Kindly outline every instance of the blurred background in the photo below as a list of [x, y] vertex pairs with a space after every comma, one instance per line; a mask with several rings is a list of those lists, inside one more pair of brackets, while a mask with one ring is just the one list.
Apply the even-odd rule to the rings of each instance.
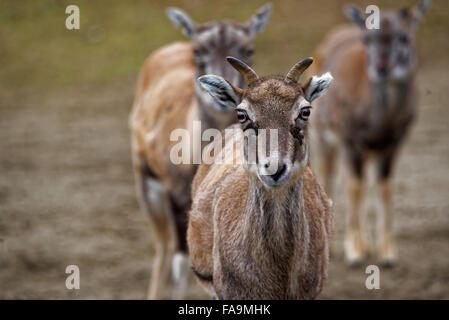
[[[0, 0], [0, 299], [145, 299], [153, 255], [149, 221], [139, 210], [135, 196], [127, 122], [132, 103], [137, 74], [145, 59], [153, 50], [172, 41], [185, 39], [180, 30], [175, 29], [164, 13], [167, 6], [177, 6], [185, 10], [198, 23], [225, 18], [244, 22], [266, 1], [216, 1], [196, 0], [174, 1], [139, 0], [127, 1], [59, 1], [55, 0], [27, 1]], [[365, 286], [365, 266], [350, 268], [344, 264], [342, 246], [345, 200], [343, 193], [335, 199], [335, 248], [332, 253], [328, 280], [320, 298], [336, 299], [351, 298], [380, 299], [449, 298], [449, 59], [449, 1], [433, 0], [433, 4], [423, 21], [418, 32], [420, 109], [418, 118], [402, 151], [395, 175], [395, 230], [399, 252], [398, 265], [391, 269], [381, 269], [381, 290], [367, 290]], [[259, 74], [284, 73], [301, 58], [312, 55], [316, 45], [333, 26], [346, 21], [341, 9], [346, 0], [285, 0], [275, 2], [272, 17], [266, 29], [256, 40], [255, 69]], [[65, 28], [65, 9], [71, 3], [80, 7], [81, 29], [70, 31]], [[79, 265], [81, 275], [81, 290], [67, 290], [65, 268], [71, 264]], [[188, 289], [188, 298], [209, 298], [192, 279]], [[354, 1], [361, 6], [375, 4], [384, 9], [393, 6], [392, 1]], [[417, 0], [394, 1], [395, 8], [415, 5]]]

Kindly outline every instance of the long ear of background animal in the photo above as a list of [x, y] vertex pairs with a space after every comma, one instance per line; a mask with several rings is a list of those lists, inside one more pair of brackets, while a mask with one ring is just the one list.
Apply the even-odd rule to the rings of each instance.
[[365, 20], [366, 18], [362, 11], [357, 7], [349, 4], [350, 5], [345, 5], [343, 11], [347, 18], [351, 20], [359, 26], [363, 28], [365, 28]]
[[221, 77], [213, 75], [205, 75], [198, 78], [198, 80], [203, 89], [205, 89], [216, 101], [225, 106], [229, 108], [235, 108], [241, 102], [242, 94], [242, 90], [231, 85], [231, 84]]
[[332, 75], [328, 72], [320, 76], [314, 76], [304, 85], [303, 90], [305, 94], [305, 99], [311, 102], [323, 94], [328, 87], [332, 81], [333, 79]]
[[196, 28], [196, 25], [194, 21], [190, 18], [188, 14], [178, 8], [170, 7], [166, 9], [166, 14], [176, 27], [182, 27], [183, 33], [190, 38], [194, 36]]
[[416, 7], [414, 11], [414, 15], [411, 23], [411, 27], [412, 29], [416, 29], [417, 28], [425, 13], [427, 12], [431, 5], [431, 1], [429, 0], [421, 0]]
[[272, 11], [272, 5], [269, 3], [267, 3], [256, 12], [249, 20], [246, 24], [248, 25], [251, 37], [255, 36], [258, 33], [262, 31], [268, 22], [269, 19]]

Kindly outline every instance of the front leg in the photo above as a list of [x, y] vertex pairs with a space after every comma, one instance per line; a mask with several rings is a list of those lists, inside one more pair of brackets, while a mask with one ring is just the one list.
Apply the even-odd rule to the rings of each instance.
[[394, 158], [393, 154], [384, 154], [379, 161], [379, 168], [378, 187], [380, 195], [381, 209], [378, 215], [377, 234], [377, 249], [378, 255], [382, 263], [389, 266], [393, 265], [396, 260], [396, 254], [392, 232], [393, 219], [392, 204], [392, 195], [391, 174]]
[[335, 134], [330, 131], [330, 129], [326, 129], [322, 134], [323, 136], [319, 138], [317, 153], [319, 154], [318, 163], [318, 177], [324, 188], [329, 198], [333, 199], [334, 196], [333, 191], [333, 187], [335, 172], [335, 167], [337, 160], [338, 149], [337, 148]]
[[344, 244], [345, 258], [350, 265], [359, 265], [366, 257], [369, 251], [369, 247], [367, 238], [361, 215], [361, 205], [363, 198], [364, 191], [363, 170], [364, 162], [361, 153], [357, 153], [351, 150], [347, 154], [349, 176], [348, 189], [349, 210], [346, 216], [346, 234]]
[[170, 285], [169, 275], [170, 271], [170, 264], [173, 254], [173, 246], [175, 242], [175, 230], [167, 194], [166, 190], [162, 183], [157, 179], [144, 158], [139, 156], [133, 152], [133, 159], [137, 196], [141, 210], [149, 218], [151, 222], [153, 241], [153, 245], [155, 253], [152, 263], [151, 272], [151, 277], [148, 288], [148, 299], [154, 300], [166, 298], [167, 289]]

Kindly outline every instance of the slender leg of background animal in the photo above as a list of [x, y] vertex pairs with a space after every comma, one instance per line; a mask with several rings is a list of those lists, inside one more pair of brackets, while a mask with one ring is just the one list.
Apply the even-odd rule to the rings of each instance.
[[323, 186], [329, 198], [333, 201], [333, 188], [335, 168], [335, 164], [336, 160], [337, 150], [336, 146], [332, 145], [323, 145], [320, 159], [319, 171], [319, 175], [321, 178]]
[[317, 174], [319, 181], [325, 190], [328, 196], [332, 201], [333, 194], [334, 172], [335, 167], [335, 163], [337, 159], [337, 141], [332, 138], [328, 138], [332, 135], [329, 132], [327, 137], [325, 132], [319, 132], [316, 129], [312, 131], [312, 135], [314, 142], [312, 145], [312, 160], [314, 160], [312, 164], [317, 166]]
[[166, 298], [165, 290], [168, 283], [169, 268], [170, 264], [170, 259], [172, 252], [166, 243], [162, 242], [161, 239], [157, 239], [157, 237], [154, 237], [155, 241], [155, 256], [152, 265], [152, 271], [150, 280], [148, 288], [148, 299], [153, 300]]
[[161, 183], [151, 175], [149, 167], [138, 160], [134, 161], [135, 167], [136, 188], [140, 207], [144, 214], [150, 218], [153, 231], [152, 233], [154, 241], [155, 257], [153, 260], [151, 277], [148, 289], [148, 299], [158, 299], [165, 298], [164, 291], [169, 283], [168, 278], [170, 267], [170, 263], [173, 252], [173, 239], [174, 235], [173, 224], [167, 195], [165, 190]]
[[185, 292], [190, 272], [190, 266], [188, 256], [185, 252], [178, 251], [173, 257], [172, 264], [172, 275], [174, 284], [172, 294], [172, 299], [185, 299]]
[[[315, 149], [316, 153], [315, 158], [318, 165], [318, 178], [324, 189], [329, 198], [334, 204], [335, 202], [333, 191], [333, 187], [335, 176], [335, 163], [337, 160], [337, 145], [327, 143], [324, 139], [320, 139], [320, 142], [316, 144], [316, 148]], [[331, 240], [329, 247], [329, 251], [331, 255], [335, 252], [335, 242]]]
[[191, 206], [190, 201], [181, 204], [172, 197], [171, 203], [176, 225], [176, 251], [172, 261], [172, 271], [173, 289], [171, 295], [172, 299], [185, 299], [185, 292], [190, 274], [191, 274], [187, 251], [187, 241], [186, 237], [187, 225], [187, 215], [186, 210]]
[[392, 200], [391, 172], [393, 161], [393, 155], [388, 154], [379, 160], [379, 178], [378, 183], [381, 202], [381, 209], [378, 215], [377, 236], [378, 234], [377, 243], [378, 255], [382, 264], [389, 266], [393, 265], [396, 259], [395, 248], [393, 242], [392, 227], [393, 221]]
[[348, 191], [349, 209], [346, 216], [346, 232], [344, 246], [346, 260], [351, 265], [359, 265], [366, 257], [369, 249], [365, 231], [361, 217], [361, 206], [364, 192], [363, 169], [363, 160], [361, 155], [352, 155], [349, 159], [349, 174]]

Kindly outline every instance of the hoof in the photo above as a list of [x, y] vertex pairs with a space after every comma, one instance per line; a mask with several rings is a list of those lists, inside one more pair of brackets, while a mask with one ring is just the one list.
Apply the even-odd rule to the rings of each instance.
[[390, 248], [389, 250], [383, 251], [380, 252], [379, 255], [380, 264], [384, 267], [390, 268], [395, 266], [394, 265], [396, 264], [397, 260], [396, 254], [395, 254], [394, 250]]
[[359, 267], [363, 264], [367, 257], [367, 255], [362, 253], [349, 250], [345, 249], [345, 259], [348, 266], [353, 267]]
[[387, 238], [377, 246], [378, 250], [377, 248], [378, 257], [380, 261], [380, 264], [384, 267], [393, 267], [395, 264], [397, 260], [395, 247], [392, 242], [391, 238]]
[[361, 265], [365, 261], [368, 256], [369, 251], [367, 245], [365, 241], [357, 241], [352, 237], [348, 237], [345, 241], [344, 245], [345, 259], [348, 265], [352, 267], [357, 267]]

